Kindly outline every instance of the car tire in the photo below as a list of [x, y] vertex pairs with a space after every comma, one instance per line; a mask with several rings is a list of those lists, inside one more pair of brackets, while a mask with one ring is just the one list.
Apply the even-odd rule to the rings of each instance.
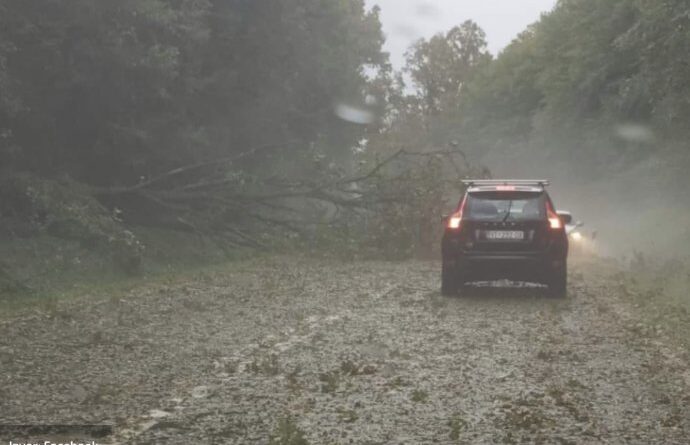
[[445, 296], [450, 296], [457, 295], [459, 288], [460, 281], [458, 277], [457, 271], [453, 268], [448, 266], [444, 263], [442, 267], [441, 288], [441, 294]]
[[567, 292], [567, 268], [564, 264], [564, 267], [555, 271], [551, 272], [548, 283], [547, 283], [550, 296], [561, 298], [566, 296]]

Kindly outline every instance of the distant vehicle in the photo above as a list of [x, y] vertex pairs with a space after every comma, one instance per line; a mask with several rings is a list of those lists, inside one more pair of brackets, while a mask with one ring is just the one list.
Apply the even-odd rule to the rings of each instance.
[[585, 249], [585, 245], [591, 250], [592, 242], [596, 240], [597, 232], [594, 230], [589, 238], [580, 230], [584, 225], [584, 223], [580, 221], [574, 221], [571, 212], [563, 210], [556, 213], [561, 217], [565, 225], [565, 230], [571, 244], [570, 245], [571, 251], [579, 252], [582, 253], [588, 249]]
[[557, 296], [565, 296], [567, 284], [567, 259], [569, 243], [564, 221], [556, 212], [554, 205], [545, 189], [549, 182], [545, 180], [469, 180], [464, 182], [468, 189], [452, 215], [445, 217], [445, 230], [442, 242], [442, 294], [447, 295], [456, 294], [466, 282], [506, 279], [541, 283], [547, 285], [550, 293]]

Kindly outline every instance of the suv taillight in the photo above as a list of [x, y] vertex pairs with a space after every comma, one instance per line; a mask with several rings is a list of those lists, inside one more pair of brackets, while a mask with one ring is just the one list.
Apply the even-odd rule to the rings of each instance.
[[550, 202], [547, 200], [547, 216], [549, 223], [550, 228], [555, 230], [563, 228], [562, 220], [554, 210]]
[[467, 201], [466, 195], [463, 199], [462, 203], [457, 211], [449, 217], [448, 221], [447, 228], [451, 230], [459, 230], [461, 226], [462, 218], [464, 209]]
[[456, 230], [460, 228], [461, 223], [462, 219], [462, 214], [460, 213], [456, 213], [458, 214], [453, 214], [449, 219], [448, 224], [448, 228], [451, 229]]

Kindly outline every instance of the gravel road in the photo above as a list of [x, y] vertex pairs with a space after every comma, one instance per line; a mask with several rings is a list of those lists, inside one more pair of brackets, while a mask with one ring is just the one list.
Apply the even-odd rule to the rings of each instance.
[[666, 341], [663, 334], [643, 321], [629, 298], [614, 262], [605, 260], [572, 261], [568, 298], [554, 299], [537, 287], [474, 287], [458, 298], [440, 296], [438, 262], [346, 262], [285, 257], [276, 257], [233, 264], [164, 283], [151, 283], [107, 297], [82, 297], [0, 316], [0, 423], [114, 423], [113, 443], [222, 444], [284, 443], [289, 444], [552, 443], [690, 443], [690, 374], [687, 354]]

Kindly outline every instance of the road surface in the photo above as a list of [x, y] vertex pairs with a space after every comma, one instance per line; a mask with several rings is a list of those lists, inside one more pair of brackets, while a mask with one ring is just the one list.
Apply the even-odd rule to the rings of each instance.
[[439, 264], [435, 262], [346, 262], [286, 257], [276, 257], [233, 264], [173, 280], [151, 283], [105, 297], [86, 296], [31, 308], [0, 317], [0, 423], [111, 423], [116, 433], [107, 440], [118, 443], [214, 443], [405, 444], [430, 443], [688, 443], [690, 439], [690, 374], [687, 355], [649, 326], [631, 304], [615, 264], [606, 260], [572, 261], [568, 298], [554, 299], [537, 287], [475, 287], [462, 296], [447, 298], [439, 294]]

